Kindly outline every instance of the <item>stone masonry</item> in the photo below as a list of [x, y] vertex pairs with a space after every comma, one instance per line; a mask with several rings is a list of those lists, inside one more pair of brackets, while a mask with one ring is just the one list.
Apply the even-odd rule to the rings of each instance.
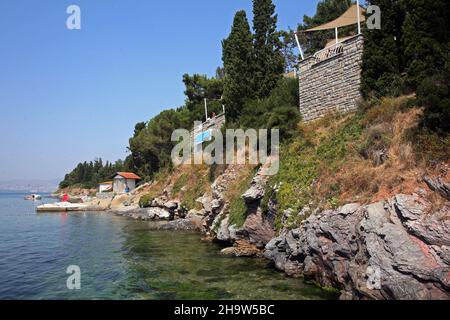
[[361, 66], [363, 47], [363, 39], [362, 35], [357, 35], [342, 42], [343, 52], [332, 57], [319, 62], [314, 56], [309, 57], [299, 63], [300, 111], [304, 121], [310, 121], [321, 117], [329, 113], [336, 112], [343, 113], [355, 111], [361, 98], [360, 90], [361, 72]]

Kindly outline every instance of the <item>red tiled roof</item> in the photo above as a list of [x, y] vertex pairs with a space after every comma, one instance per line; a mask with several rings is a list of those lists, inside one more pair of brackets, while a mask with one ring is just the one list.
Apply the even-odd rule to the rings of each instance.
[[131, 179], [140, 180], [141, 178], [137, 175], [133, 173], [129, 172], [118, 172], [117, 175], [119, 175], [127, 179]]

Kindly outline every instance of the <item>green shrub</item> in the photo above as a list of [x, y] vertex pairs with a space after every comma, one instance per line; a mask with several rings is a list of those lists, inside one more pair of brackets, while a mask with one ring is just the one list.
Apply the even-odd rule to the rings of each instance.
[[418, 89], [417, 94], [419, 104], [424, 107], [424, 113], [422, 121], [422, 124], [429, 129], [444, 135], [450, 133], [450, 87], [449, 83], [450, 79], [450, 69], [447, 74], [438, 74], [424, 79]]
[[189, 181], [189, 175], [185, 173], [181, 175], [174, 184], [172, 189], [172, 193], [173, 195], [177, 195], [181, 190]]
[[209, 186], [208, 177], [208, 171], [199, 169], [192, 172], [194, 174], [188, 175], [181, 180], [187, 179], [186, 184], [188, 186], [187, 190], [183, 192], [181, 196], [182, 200], [182, 205], [189, 210], [194, 209], [201, 209], [202, 205], [198, 202], [196, 200], [207, 192]]
[[142, 196], [141, 197], [139, 201], [139, 206], [142, 208], [146, 208], [150, 207], [153, 200], [154, 200], [154, 196], [151, 194], [146, 194]]
[[[289, 144], [282, 145], [280, 157], [281, 158], [279, 174], [271, 179], [269, 188], [273, 188], [276, 184], [278, 188], [276, 195], [278, 214], [275, 220], [275, 224], [278, 229], [281, 227], [281, 221], [282, 215], [285, 210], [290, 209], [297, 213], [310, 204], [313, 200], [317, 200], [315, 194], [316, 190], [315, 183], [324, 169], [332, 173], [337, 171], [346, 159], [348, 155], [351, 145], [360, 140], [363, 129], [361, 115], [357, 114], [347, 119], [337, 129], [332, 126], [335, 124], [330, 124], [329, 132], [321, 135], [313, 130], [309, 135], [301, 134]], [[333, 207], [338, 204], [336, 196], [336, 192], [331, 192], [328, 198], [323, 199], [328, 207]], [[301, 220], [295, 213], [288, 223], [293, 227]], [[269, 201], [270, 194], [263, 199], [263, 205]]]
[[250, 172], [243, 178], [239, 180], [237, 185], [232, 187], [232, 191], [228, 193], [232, 195], [229, 200], [230, 201], [229, 212], [229, 224], [234, 225], [241, 228], [244, 224], [247, 217], [247, 207], [244, 200], [243, 201], [242, 196], [249, 187], [255, 173], [255, 170], [250, 170]]

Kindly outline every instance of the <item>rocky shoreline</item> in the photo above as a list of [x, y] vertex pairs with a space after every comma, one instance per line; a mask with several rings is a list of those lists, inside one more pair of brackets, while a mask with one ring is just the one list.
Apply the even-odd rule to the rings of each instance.
[[[201, 232], [206, 239], [219, 242], [226, 247], [222, 253], [243, 257], [266, 257], [274, 267], [292, 277], [303, 277], [314, 281], [324, 287], [332, 287], [341, 291], [341, 299], [450, 299], [450, 208], [447, 201], [437, 209], [425, 199], [426, 190], [410, 195], [399, 194], [387, 200], [367, 205], [349, 204], [334, 210], [316, 211], [303, 221], [300, 227], [292, 230], [284, 229], [277, 236], [274, 226], [276, 207], [270, 200], [268, 213], [263, 214], [260, 200], [264, 197], [266, 178], [259, 171], [254, 177], [250, 187], [242, 196], [247, 208], [247, 217], [240, 228], [230, 223], [229, 204], [224, 196], [225, 190], [238, 169], [230, 167], [211, 186], [211, 193], [197, 199], [203, 209], [186, 211], [179, 200], [172, 200], [167, 191], [152, 201], [149, 208], [140, 208], [136, 206], [114, 206], [107, 212], [141, 221], [159, 221], [157, 230], [193, 230]], [[427, 178], [431, 191], [447, 196], [448, 184], [438, 180]]]
[[446, 219], [450, 210], [447, 206], [437, 209], [431, 208], [429, 203], [418, 195], [397, 195], [391, 199], [365, 206], [350, 204], [335, 210], [328, 210], [312, 216], [305, 220], [300, 228], [288, 231], [270, 241], [266, 247], [265, 256], [272, 261], [276, 267], [291, 276], [303, 276], [313, 279], [323, 286], [331, 286], [341, 290], [343, 299], [450, 299], [450, 220]]

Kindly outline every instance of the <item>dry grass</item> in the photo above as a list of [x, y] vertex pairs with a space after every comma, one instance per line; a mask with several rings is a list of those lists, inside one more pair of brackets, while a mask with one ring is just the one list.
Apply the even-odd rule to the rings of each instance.
[[[402, 112], [400, 106], [405, 104], [407, 97], [384, 99], [380, 106], [367, 111], [362, 121], [365, 126], [362, 137], [362, 145], [366, 144], [366, 148], [376, 148], [379, 141], [374, 140], [374, 132], [380, 133], [385, 138], [382, 143], [389, 158], [380, 166], [374, 166], [371, 160], [361, 157], [350, 151], [345, 161], [336, 174], [323, 169], [318, 180], [318, 192], [320, 196], [328, 196], [331, 186], [338, 186], [339, 202], [344, 203], [352, 202], [369, 203], [386, 199], [398, 193], [416, 193], [420, 188], [426, 190], [428, 189], [422, 179], [425, 174], [437, 175], [436, 168], [431, 166], [414, 148], [416, 142], [409, 132], [416, 130], [422, 110], [418, 108], [407, 109]], [[436, 202], [436, 198], [430, 200]]]
[[[383, 104], [380, 109], [386, 111], [386, 114], [379, 110], [367, 113], [372, 122], [367, 122], [367, 117], [364, 121], [367, 127], [362, 136], [370, 141], [363, 142], [373, 144], [367, 148], [376, 147], [377, 142], [370, 139], [375, 131], [384, 135], [387, 141], [383, 141], [383, 145], [386, 149], [387, 159], [381, 166], [374, 166], [372, 160], [354, 156], [347, 161], [332, 179], [340, 186], [340, 201], [344, 203], [356, 201], [366, 203], [385, 199], [397, 193], [412, 193], [419, 187], [424, 187], [421, 179], [426, 168], [418, 164], [410, 141], [405, 139], [405, 132], [417, 126], [420, 110], [415, 108], [404, 112], [392, 112], [394, 101], [390, 98], [386, 108]], [[322, 177], [326, 180], [331, 178]]]

